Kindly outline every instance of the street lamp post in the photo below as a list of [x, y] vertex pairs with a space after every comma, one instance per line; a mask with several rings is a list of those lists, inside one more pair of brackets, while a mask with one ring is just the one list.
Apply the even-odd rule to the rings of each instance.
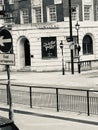
[[[72, 0], [68, 0], [69, 8], [69, 21], [70, 35], [70, 42], [73, 42], [72, 29], [72, 15], [70, 14], [72, 14], [71, 1]], [[73, 54], [73, 50], [72, 48], [70, 54], [71, 52], [71, 73], [74, 74], [74, 59]]]
[[62, 75], [65, 75], [64, 62], [63, 49], [63, 42], [61, 40], [60, 46], [62, 53]]
[[79, 53], [80, 49], [79, 40], [79, 33], [80, 25], [78, 24], [78, 20], [75, 26], [76, 31], [77, 29], [77, 43], [78, 55], [78, 73], [82, 72], [80, 70], [80, 58]]

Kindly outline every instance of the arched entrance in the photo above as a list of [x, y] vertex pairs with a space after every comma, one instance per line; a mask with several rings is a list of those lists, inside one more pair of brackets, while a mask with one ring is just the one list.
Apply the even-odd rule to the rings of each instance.
[[24, 48], [25, 60], [25, 66], [30, 66], [31, 64], [30, 51], [30, 47], [28, 39], [25, 39]]
[[20, 68], [23, 69], [24, 69], [31, 66], [31, 62], [30, 49], [30, 45], [29, 40], [25, 37], [21, 37], [19, 41], [19, 59], [20, 63], [18, 64], [20, 64]]

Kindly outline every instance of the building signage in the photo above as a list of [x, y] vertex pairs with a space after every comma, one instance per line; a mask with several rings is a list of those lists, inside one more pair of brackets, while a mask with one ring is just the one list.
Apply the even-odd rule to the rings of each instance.
[[57, 29], [59, 27], [57, 25], [51, 24], [46, 24], [42, 25], [37, 25], [37, 28], [42, 29]]
[[54, 0], [54, 4], [61, 4], [62, 2], [62, 0]]
[[50, 58], [57, 57], [57, 50], [56, 37], [43, 37], [41, 38], [42, 46], [42, 58]]
[[6, 54], [2, 53], [0, 55], [0, 64], [5, 65], [14, 65], [15, 63], [15, 55], [13, 54], [8, 54], [4, 53]]

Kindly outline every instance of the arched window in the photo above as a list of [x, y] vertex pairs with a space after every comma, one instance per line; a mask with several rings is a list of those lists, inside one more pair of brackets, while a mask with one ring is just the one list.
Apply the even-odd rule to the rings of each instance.
[[93, 41], [91, 37], [92, 36], [87, 35], [85, 37], [84, 35], [83, 42], [83, 54], [93, 54]]

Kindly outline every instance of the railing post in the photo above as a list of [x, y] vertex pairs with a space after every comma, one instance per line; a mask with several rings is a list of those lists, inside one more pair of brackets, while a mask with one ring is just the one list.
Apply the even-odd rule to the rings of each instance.
[[89, 105], [89, 90], [87, 90], [87, 115], [90, 116], [90, 112]]
[[57, 105], [57, 112], [59, 112], [59, 108], [58, 97], [58, 88], [56, 88], [56, 99], [57, 103], [56, 101]]
[[30, 108], [32, 108], [32, 87], [30, 87]]

